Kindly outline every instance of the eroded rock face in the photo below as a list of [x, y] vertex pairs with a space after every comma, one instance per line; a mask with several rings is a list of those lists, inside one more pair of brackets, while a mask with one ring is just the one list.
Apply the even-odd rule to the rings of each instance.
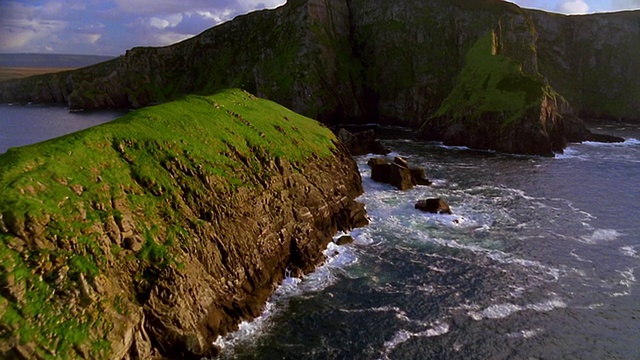
[[[12, 317], [0, 317], [0, 358], [24, 359], [45, 358], [55, 352], [69, 359], [106, 359], [199, 358], [216, 354], [212, 344], [216, 337], [236, 329], [239, 322], [259, 316], [267, 299], [288, 271], [298, 276], [309, 272], [324, 260], [322, 252], [336, 233], [368, 224], [364, 206], [353, 200], [363, 192], [358, 167], [348, 152], [325, 126], [240, 90], [230, 90], [210, 97], [194, 96], [153, 108], [142, 109], [112, 122], [43, 143], [9, 150], [0, 162], [0, 267], [0, 311]], [[176, 116], [182, 116], [180, 126], [176, 126]]]
[[387, 149], [376, 139], [374, 130], [369, 130], [356, 133], [352, 133], [343, 128], [340, 128], [337, 135], [338, 139], [344, 144], [353, 156], [371, 154], [387, 155], [390, 151]]
[[362, 192], [356, 167], [346, 151], [341, 147], [335, 158], [328, 161], [317, 159], [302, 167], [283, 162], [275, 164], [280, 175], [271, 178], [260, 191], [240, 191], [227, 200], [216, 196], [194, 199], [193, 208], [208, 209], [212, 214], [211, 226], [201, 228], [199, 236], [210, 240], [200, 244], [199, 248], [185, 254], [189, 264], [180, 272], [167, 272], [149, 294], [145, 307], [145, 323], [148, 335], [163, 347], [169, 357], [204, 356], [212, 352], [211, 343], [217, 336], [236, 329], [238, 322], [259, 316], [268, 297], [283, 277], [287, 268], [296, 276], [311, 272], [323, 259], [322, 251], [336, 232], [366, 225], [367, 221], [364, 206], [352, 200]]
[[373, 122], [419, 127], [425, 119], [433, 115], [456, 85], [455, 80], [463, 67], [467, 51], [488, 31], [500, 26], [501, 53], [520, 62], [525, 73], [541, 73], [555, 90], [567, 99], [581, 117], [600, 117], [640, 121], [639, 83], [635, 81], [640, 73], [640, 29], [637, 25], [640, 12], [590, 15], [569, 17], [521, 8], [500, 0], [477, 1], [473, 0], [390, 1], [380, 0], [295, 0], [277, 9], [254, 12], [213, 28], [198, 36], [175, 45], [161, 48], [134, 48], [119, 58], [102, 64], [75, 71], [21, 80], [3, 82], [0, 86], [0, 102], [64, 102], [74, 108], [137, 107], [172, 99], [187, 93], [211, 93], [220, 88], [241, 87], [260, 96], [274, 100], [301, 113], [328, 123]]

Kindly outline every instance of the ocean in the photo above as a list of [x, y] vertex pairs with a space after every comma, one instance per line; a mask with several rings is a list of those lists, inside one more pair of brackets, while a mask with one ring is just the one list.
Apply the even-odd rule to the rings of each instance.
[[0, 153], [6, 152], [8, 148], [31, 144], [60, 136], [110, 121], [125, 114], [124, 110], [110, 110], [69, 112], [68, 108], [57, 106], [31, 105], [27, 106], [13, 105], [0, 105]]
[[[403, 191], [370, 180], [369, 156], [356, 157], [366, 192], [359, 200], [365, 203], [372, 222], [368, 227], [352, 231], [355, 243], [344, 246], [330, 245], [326, 252], [328, 261], [315, 272], [302, 279], [287, 278], [268, 303], [266, 312], [258, 319], [242, 324], [239, 331], [218, 339], [224, 359], [640, 359], [640, 291], [637, 280], [640, 254], [640, 129], [637, 125], [594, 125], [593, 130], [626, 138], [623, 144], [571, 144], [562, 155], [549, 158], [482, 152], [411, 140], [411, 131], [382, 140], [395, 156], [405, 157], [411, 165], [424, 167], [434, 184]], [[440, 197], [450, 204], [454, 215], [430, 215], [413, 209], [417, 199]]]
[[[366, 156], [356, 157], [366, 190], [359, 200], [365, 203], [372, 224], [350, 232], [356, 242], [345, 246], [330, 245], [325, 251], [328, 260], [314, 272], [301, 279], [287, 277], [269, 301], [261, 318], [240, 325], [240, 330], [215, 341], [222, 349], [221, 359], [640, 359], [640, 291], [637, 279], [640, 260], [640, 125], [593, 125], [594, 130], [624, 137], [625, 143], [613, 144], [589, 143], [569, 145], [564, 154], [551, 158], [511, 155], [448, 147], [438, 143], [411, 141], [411, 132], [397, 129], [389, 133], [379, 132], [386, 146], [414, 166], [424, 167], [434, 184], [403, 191], [371, 181]], [[70, 113], [63, 108], [0, 106], [0, 153], [11, 147], [36, 142], [111, 120], [121, 112]], [[413, 209], [417, 199], [440, 197], [450, 204], [453, 215], [430, 215]]]

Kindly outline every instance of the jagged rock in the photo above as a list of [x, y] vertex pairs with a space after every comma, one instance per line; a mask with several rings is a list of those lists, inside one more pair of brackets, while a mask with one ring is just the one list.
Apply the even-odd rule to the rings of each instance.
[[123, 244], [125, 249], [127, 249], [137, 253], [141, 250], [144, 244], [144, 240], [138, 235], [133, 235], [125, 238]]
[[340, 128], [337, 137], [347, 148], [353, 156], [369, 154], [374, 154], [385, 155], [389, 153], [389, 150], [384, 147], [375, 137], [375, 134], [373, 130], [369, 130], [357, 133], [352, 133], [343, 128]]
[[411, 173], [411, 176], [413, 180], [416, 185], [421, 185], [428, 186], [432, 184], [432, 183], [427, 177], [425, 169], [421, 168], [413, 167], [409, 168], [409, 169]]
[[390, 183], [391, 164], [384, 158], [378, 158], [374, 159], [370, 159], [368, 163], [371, 168], [371, 177], [374, 181], [384, 183]]
[[440, 214], [453, 214], [448, 204], [443, 200], [439, 198], [431, 198], [429, 199], [419, 200], [415, 205], [416, 209], [426, 212]]
[[344, 235], [337, 239], [336, 242], [337, 245], [341, 246], [353, 243], [354, 241], [353, 237], [352, 237], [348, 235]]
[[407, 160], [401, 157], [394, 157], [393, 162], [393, 163], [398, 165], [404, 168], [409, 168], [409, 164], [408, 164]]
[[430, 185], [431, 181], [427, 179], [425, 170], [423, 169], [414, 167], [410, 168], [407, 160], [401, 157], [395, 157], [392, 162], [383, 157], [369, 159], [368, 164], [371, 168], [371, 178], [377, 182], [388, 183], [394, 186], [400, 190], [407, 190], [412, 188], [416, 185]]
[[409, 169], [394, 162], [390, 167], [389, 179], [389, 183], [394, 186], [399, 190], [408, 190], [414, 187], [414, 182]]

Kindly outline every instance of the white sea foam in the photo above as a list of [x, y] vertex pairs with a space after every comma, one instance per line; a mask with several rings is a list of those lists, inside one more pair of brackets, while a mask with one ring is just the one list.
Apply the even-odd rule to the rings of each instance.
[[[269, 324], [269, 320], [275, 313], [281, 307], [276, 305], [278, 302], [303, 293], [322, 290], [335, 282], [337, 278], [335, 273], [337, 269], [344, 268], [353, 264], [359, 260], [355, 252], [350, 246], [339, 246], [332, 241], [323, 252], [326, 257], [325, 263], [319, 267], [313, 272], [301, 279], [296, 277], [286, 276], [282, 283], [274, 292], [270, 299], [266, 304], [265, 309], [260, 316], [250, 321], [246, 321], [241, 323], [238, 330], [232, 333], [217, 338], [214, 344], [222, 349], [228, 348], [231, 349], [241, 341], [258, 335], [264, 333]], [[360, 232], [354, 231], [350, 235], [356, 239], [360, 238]], [[344, 235], [344, 232], [335, 236], [337, 237]]]
[[522, 330], [520, 331], [507, 334], [507, 337], [514, 338], [521, 338], [528, 339], [536, 336], [544, 331], [542, 328], [537, 328], [535, 329]]
[[579, 261], [582, 262], [589, 263], [593, 263], [593, 261], [586, 259], [585, 259], [574, 252], [575, 250], [575, 249], [571, 251], [570, 254], [571, 255]]
[[634, 248], [637, 246], [623, 246], [625, 247], [621, 247], [620, 250], [621, 251], [623, 255], [636, 258], [638, 257], [638, 253], [636, 249]]
[[611, 143], [599, 142], [588, 141], [582, 142], [582, 144], [587, 146], [602, 147], [624, 147], [635, 146], [640, 145], [640, 140], [633, 138], [629, 138], [622, 142], [615, 142]]
[[588, 244], [596, 244], [604, 242], [608, 242], [616, 240], [621, 235], [617, 230], [611, 229], [596, 229], [591, 235], [579, 237], [579, 241]]
[[580, 153], [578, 150], [572, 147], [569, 147], [565, 148], [562, 154], [555, 154], [555, 158], [558, 159], [570, 159], [574, 158], [579, 157]]
[[633, 284], [637, 282], [635, 277], [634, 274], [635, 268], [629, 268], [625, 271], [616, 271], [621, 274], [623, 278], [620, 282], [620, 285], [622, 285], [628, 288], [631, 288]]
[[493, 305], [481, 311], [472, 311], [467, 314], [472, 318], [477, 321], [484, 319], [500, 319], [508, 317], [514, 313], [527, 310], [531, 310], [539, 312], [548, 312], [558, 308], [566, 308], [567, 304], [561, 300], [557, 299], [553, 299], [545, 302], [530, 304], [522, 306], [509, 303], [499, 304]]
[[419, 337], [434, 337], [443, 335], [449, 332], [450, 327], [448, 323], [442, 322], [436, 322], [429, 325], [429, 328], [423, 331], [415, 332], [411, 332], [407, 330], [403, 329], [396, 332], [391, 340], [385, 342], [383, 346], [384, 348], [383, 353], [380, 359], [390, 359], [389, 354], [396, 348], [400, 345], [408, 341], [412, 338]]

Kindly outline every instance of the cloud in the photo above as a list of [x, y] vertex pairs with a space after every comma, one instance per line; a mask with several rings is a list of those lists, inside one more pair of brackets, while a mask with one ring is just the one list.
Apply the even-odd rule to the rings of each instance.
[[611, 5], [613, 9], [618, 10], [629, 10], [636, 9], [640, 8], [640, 0], [611, 0]]
[[589, 5], [583, 0], [566, 0], [558, 4], [558, 11], [562, 13], [569, 14], [586, 14], [589, 10]]

